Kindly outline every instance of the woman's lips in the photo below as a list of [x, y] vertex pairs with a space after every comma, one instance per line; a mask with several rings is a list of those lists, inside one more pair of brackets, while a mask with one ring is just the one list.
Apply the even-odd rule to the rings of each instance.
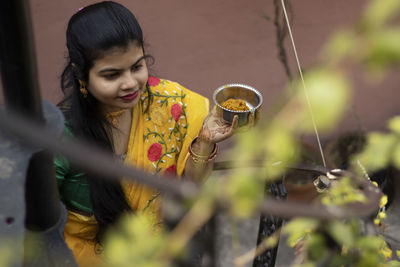
[[140, 91], [135, 91], [134, 93], [126, 95], [121, 97], [122, 100], [129, 101], [133, 100], [138, 96], [138, 92]]

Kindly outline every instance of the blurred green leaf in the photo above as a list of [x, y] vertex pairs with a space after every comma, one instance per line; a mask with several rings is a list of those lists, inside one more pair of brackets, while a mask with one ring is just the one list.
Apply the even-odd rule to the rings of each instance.
[[396, 117], [392, 117], [389, 121], [388, 124], [388, 128], [393, 132], [400, 135], [400, 116], [394, 116]]
[[352, 53], [354, 53], [356, 43], [357, 39], [353, 32], [347, 30], [343, 30], [333, 35], [333, 36], [327, 44], [324, 49], [323, 56], [326, 60], [327, 64], [336, 64], [341, 61], [347, 58], [347, 56], [353, 56]]
[[[299, 91], [300, 96], [302, 99], [304, 108], [309, 110], [309, 106], [308, 103], [310, 103], [317, 128], [320, 130], [328, 130], [335, 126], [343, 113], [348, 103], [350, 95], [350, 85], [348, 80], [340, 73], [332, 70], [321, 69], [317, 69], [305, 74], [305, 80], [306, 92], [308, 96], [308, 102], [306, 97], [303, 97], [305, 94], [303, 89]], [[311, 118], [311, 114], [309, 112], [309, 119], [305, 121], [303, 126], [305, 131], [314, 132], [314, 130]]]
[[359, 267], [375, 267], [379, 266], [385, 261], [376, 253], [377, 254], [371, 253], [362, 253], [361, 256], [360, 260], [357, 262], [356, 266]]
[[301, 240], [308, 234], [314, 230], [319, 225], [319, 221], [314, 219], [306, 218], [296, 218], [292, 220], [289, 223], [284, 226], [283, 231], [284, 234], [288, 234], [288, 238], [287, 241], [288, 245], [292, 247], [295, 246], [297, 242]]
[[275, 178], [279, 178], [284, 170], [284, 166], [291, 163], [296, 162], [298, 155], [296, 151], [298, 146], [296, 141], [295, 141], [292, 133], [290, 133], [288, 129], [279, 126], [275, 124], [270, 127], [266, 132], [262, 144], [265, 149], [266, 158], [265, 159], [265, 177], [271, 179]]
[[235, 156], [235, 160], [239, 161], [243, 161], [250, 160], [257, 158], [261, 154], [263, 150], [263, 146], [259, 143], [263, 141], [263, 131], [258, 128], [250, 130], [246, 132], [235, 135], [236, 145], [234, 150]]
[[363, 22], [367, 25], [368, 29], [375, 29], [380, 27], [390, 19], [396, 15], [398, 15], [400, 11], [400, 1], [396, 0], [371, 0], [363, 14]]
[[357, 240], [357, 246], [362, 249], [364, 250], [373, 251], [378, 251], [382, 245], [383, 240], [380, 237], [376, 236], [363, 236]]
[[154, 225], [151, 224], [151, 220], [144, 214], [133, 215], [127, 215], [120, 220], [117, 226], [106, 233], [105, 250], [105, 255], [109, 265], [114, 266], [131, 266], [158, 267], [167, 266], [165, 262], [160, 258], [160, 253], [165, 245], [166, 239], [164, 234], [161, 229], [156, 229]]
[[327, 251], [325, 240], [325, 238], [320, 234], [312, 234], [308, 240], [307, 241], [307, 247], [308, 255], [312, 261], [318, 261], [322, 259]]
[[385, 267], [400, 267], [400, 262], [398, 261], [393, 260], [391, 261], [390, 261], [386, 263], [385, 262]]
[[400, 169], [400, 142], [398, 142], [394, 147], [392, 157], [392, 162], [397, 169]]
[[352, 181], [348, 177], [344, 177], [332, 185], [330, 189], [322, 196], [321, 202], [325, 205], [329, 206], [334, 205], [338, 206], [356, 202], [361, 202], [361, 203], [366, 201], [365, 195], [358, 189], [353, 185]]
[[379, 32], [370, 37], [370, 46], [368, 51], [366, 55], [366, 59], [369, 66], [373, 68], [379, 69], [387, 67], [396, 64], [400, 64], [400, 45], [399, 47], [400, 39], [400, 28], [391, 28], [393, 29], [388, 29]]
[[237, 169], [231, 174], [227, 180], [227, 184], [225, 184], [224, 190], [229, 198], [232, 204], [232, 209], [233, 215], [239, 217], [243, 217], [248, 216], [254, 212], [257, 205], [264, 197], [264, 190], [265, 182], [262, 180], [257, 178], [256, 172], [260, 170], [255, 170], [251, 171], [248, 169]]
[[270, 159], [271, 157], [273, 161], [291, 161], [292, 158], [296, 156], [296, 143], [291, 133], [287, 130], [282, 127], [275, 125], [269, 129], [263, 139], [264, 146], [267, 154]]
[[348, 266], [352, 266], [350, 258], [343, 255], [338, 254], [333, 256], [328, 264], [328, 267], [337, 267]]
[[350, 247], [353, 247], [355, 242], [355, 238], [354, 232], [352, 226], [344, 222], [340, 221], [333, 221], [331, 222], [330, 222], [327, 229], [329, 233], [337, 243]]
[[381, 263], [385, 262], [386, 259], [382, 251], [385, 245], [384, 241], [381, 237], [377, 236], [373, 236], [363, 236], [358, 239], [357, 243], [357, 247], [359, 247], [360, 254], [359, 255], [360, 258], [358, 262], [357, 266], [377, 266]]
[[367, 135], [367, 145], [362, 153], [355, 157], [356, 161], [358, 159], [369, 172], [375, 171], [383, 168], [387, 166], [391, 158], [391, 152], [397, 140], [396, 136], [392, 134], [385, 134], [374, 132]]

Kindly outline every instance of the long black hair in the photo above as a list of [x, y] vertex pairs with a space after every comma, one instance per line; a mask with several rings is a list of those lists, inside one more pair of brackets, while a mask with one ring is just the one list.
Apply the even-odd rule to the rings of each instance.
[[[141, 28], [134, 15], [125, 7], [115, 2], [107, 1], [87, 6], [73, 15], [68, 24], [66, 35], [68, 54], [68, 62], [61, 76], [61, 87], [65, 97], [59, 104], [65, 115], [69, 126], [75, 136], [102, 147], [112, 152], [114, 151], [111, 133], [111, 125], [100, 111], [98, 101], [88, 92], [86, 98], [81, 94], [79, 80], [87, 84], [89, 71], [93, 66], [93, 62], [111, 49], [117, 47], [125, 48], [132, 43], [143, 48], [143, 36]], [[93, 212], [99, 226], [95, 241], [100, 244], [102, 236], [109, 225], [113, 224], [123, 212], [131, 210], [126, 200], [121, 184], [117, 182], [109, 182], [88, 172], [87, 176], [90, 187], [90, 195]]]

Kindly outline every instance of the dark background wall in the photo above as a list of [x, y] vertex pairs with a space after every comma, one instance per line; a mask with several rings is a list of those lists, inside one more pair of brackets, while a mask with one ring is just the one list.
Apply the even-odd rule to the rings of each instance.
[[[156, 62], [151, 71], [157, 76], [176, 81], [189, 88], [211, 98], [213, 90], [226, 83], [237, 82], [248, 84], [260, 90], [264, 97], [263, 111], [267, 109], [283, 91], [287, 80], [286, 74], [277, 56], [275, 28], [273, 24], [274, 8], [272, 0], [151, 0], [119, 1], [128, 7], [135, 14], [142, 26], [147, 44], [146, 50], [155, 57]], [[65, 62], [65, 31], [69, 17], [81, 7], [97, 1], [69, 0], [30, 0], [32, 13], [42, 97], [55, 103], [60, 99], [59, 77]], [[293, 16], [292, 27], [302, 67], [306, 69], [317, 62], [319, 53], [331, 33], [355, 22], [365, 5], [366, 0], [339, 0], [335, 1], [325, 0], [291, 1]], [[366, 83], [359, 74], [354, 74], [355, 82], [355, 89], [353, 93], [353, 103], [349, 106], [344, 121], [337, 127], [343, 130], [354, 130], [359, 126], [354, 117], [358, 117], [361, 124], [366, 130], [383, 129], [388, 118], [399, 113], [400, 109], [397, 104], [399, 76], [393, 73], [379, 84]], [[294, 56], [288, 39], [284, 42], [288, 52], [288, 60], [292, 70], [296, 74]]]

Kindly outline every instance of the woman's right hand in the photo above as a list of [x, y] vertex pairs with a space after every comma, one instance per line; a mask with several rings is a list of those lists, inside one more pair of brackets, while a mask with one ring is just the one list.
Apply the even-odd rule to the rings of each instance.
[[201, 141], [212, 144], [218, 143], [228, 138], [233, 135], [236, 130], [238, 126], [238, 116], [235, 116], [232, 123], [227, 122], [217, 114], [215, 105], [210, 114], [206, 118], [203, 123], [202, 128], [199, 133], [199, 141]]

